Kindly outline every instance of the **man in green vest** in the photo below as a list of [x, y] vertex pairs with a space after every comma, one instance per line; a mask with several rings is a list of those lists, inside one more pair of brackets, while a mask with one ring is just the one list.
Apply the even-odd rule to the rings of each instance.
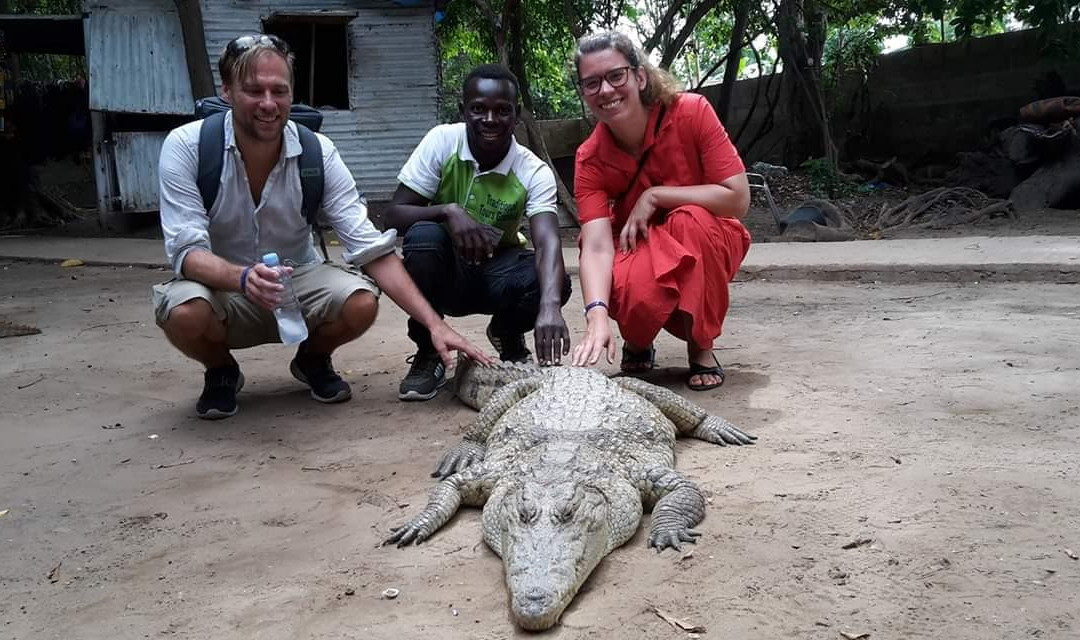
[[[569, 298], [571, 285], [563, 264], [556, 211], [556, 187], [553, 171], [531, 151], [515, 142], [513, 134], [519, 115], [519, 84], [514, 74], [500, 65], [482, 65], [472, 70], [464, 82], [460, 108], [464, 122], [437, 126], [428, 132], [398, 175], [399, 185], [382, 220], [403, 235], [404, 266], [429, 302], [440, 314], [458, 316], [477, 314], [492, 315], [486, 334], [502, 360], [520, 362], [532, 359], [523, 334], [532, 329], [539, 364], [557, 364], [569, 351], [569, 333], [560, 309]], [[401, 400], [428, 400], [445, 382], [445, 368], [432, 345], [429, 331], [410, 318], [407, 334], [418, 346], [398, 393]], [[519, 228], [526, 217], [535, 251], [529, 250]]]

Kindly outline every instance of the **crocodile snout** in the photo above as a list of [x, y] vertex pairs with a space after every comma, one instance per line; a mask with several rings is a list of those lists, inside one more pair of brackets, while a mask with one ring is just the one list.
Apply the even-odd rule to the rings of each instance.
[[514, 617], [520, 626], [528, 630], [540, 630], [549, 628], [555, 624], [562, 609], [558, 604], [556, 595], [552, 591], [539, 587], [528, 587], [513, 594], [512, 606]]

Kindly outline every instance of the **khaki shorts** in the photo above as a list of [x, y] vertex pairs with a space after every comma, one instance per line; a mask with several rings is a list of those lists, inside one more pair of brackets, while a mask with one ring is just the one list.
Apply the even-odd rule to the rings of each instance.
[[[215, 291], [196, 281], [176, 278], [152, 287], [152, 301], [158, 326], [163, 326], [171, 311], [177, 306], [198, 298], [206, 299], [227, 328], [227, 343], [230, 349], [240, 349], [268, 343], [280, 343], [275, 317], [272, 312], [262, 308], [238, 292]], [[357, 291], [369, 291], [378, 298], [380, 294], [379, 288], [372, 280], [355, 268], [329, 264], [314, 264], [295, 267], [292, 275], [292, 283], [301, 305], [306, 323], [311, 328], [336, 320], [347, 298]]]

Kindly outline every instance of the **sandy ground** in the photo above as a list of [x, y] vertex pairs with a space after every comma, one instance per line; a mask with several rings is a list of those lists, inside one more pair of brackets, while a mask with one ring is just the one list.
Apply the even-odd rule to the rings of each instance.
[[[650, 606], [707, 629], [706, 638], [833, 638], [867, 633], [869, 638], [1076, 638], [1080, 629], [1080, 563], [1068, 555], [1080, 551], [1080, 428], [1076, 390], [1080, 360], [1080, 287], [1059, 285], [851, 285], [751, 283], [734, 285], [734, 303], [719, 354], [730, 375], [721, 392], [692, 395], [702, 405], [761, 437], [758, 446], [735, 449], [686, 440], [678, 446], [678, 468], [704, 488], [712, 503], [692, 555], [648, 551], [641, 533], [603, 562], [552, 633], [557, 638], [687, 638], [649, 610]], [[285, 371], [290, 352], [281, 346], [259, 347], [239, 354], [248, 381], [237, 417], [213, 424], [195, 420], [192, 408], [202, 382], [198, 368], [168, 347], [150, 320], [148, 286], [168, 275], [156, 270], [0, 264], [0, 318], [39, 326], [42, 334], [0, 340], [0, 434], [0, 638], [502, 638], [519, 636], [509, 621], [500, 561], [481, 542], [478, 510], [465, 510], [427, 544], [415, 549], [378, 548], [387, 531], [421, 506], [432, 483], [427, 473], [473, 415], [446, 392], [427, 404], [401, 404], [394, 395], [409, 352], [401, 312], [387, 302], [372, 334], [342, 350], [335, 360], [356, 391], [352, 403], [318, 406]], [[660, 365], [652, 379], [677, 388], [683, 356], [674, 339], [660, 340]], [[456, 322], [470, 336], [482, 337], [483, 318]], [[566, 309], [574, 331], [582, 330], [579, 300]], [[388, 586], [401, 589], [395, 601], [379, 598]]]

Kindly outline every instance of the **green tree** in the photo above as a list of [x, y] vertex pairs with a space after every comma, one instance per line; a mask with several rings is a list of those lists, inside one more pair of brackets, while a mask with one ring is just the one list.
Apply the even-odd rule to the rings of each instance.
[[[49, 54], [20, 54], [18, 62], [19, 78], [34, 81], [71, 80], [86, 75], [85, 57]], [[82, 0], [0, 0], [0, 13], [11, 14], [56, 15], [79, 15], [82, 11]]]

